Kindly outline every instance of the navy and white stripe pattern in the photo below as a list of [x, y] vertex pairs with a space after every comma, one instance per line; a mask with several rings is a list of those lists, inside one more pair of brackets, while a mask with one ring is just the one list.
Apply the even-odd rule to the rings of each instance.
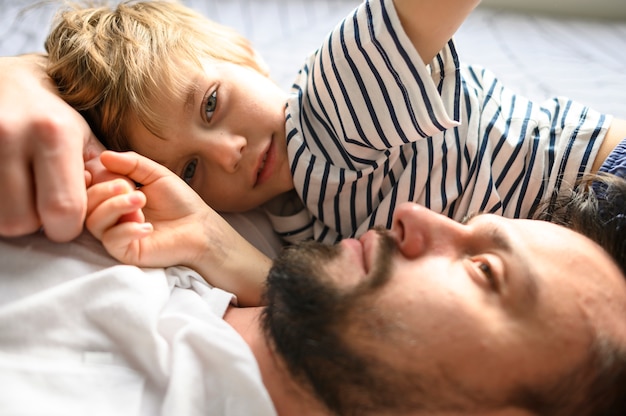
[[461, 65], [452, 40], [427, 67], [403, 31], [391, 0], [372, 0], [364, 3], [337, 26], [317, 52], [308, 59], [297, 78], [287, 108], [288, 150], [296, 189], [311, 216], [297, 228], [302, 237], [302, 227], [310, 229], [309, 235], [318, 240], [329, 243], [361, 234], [374, 225], [390, 226], [393, 210], [401, 202], [414, 201], [458, 220], [472, 212], [490, 212], [512, 217], [526, 217], [533, 206], [562, 184], [571, 184], [590, 167], [610, 119], [579, 104], [560, 98], [541, 104], [534, 103], [509, 91], [489, 72], [481, 68]]

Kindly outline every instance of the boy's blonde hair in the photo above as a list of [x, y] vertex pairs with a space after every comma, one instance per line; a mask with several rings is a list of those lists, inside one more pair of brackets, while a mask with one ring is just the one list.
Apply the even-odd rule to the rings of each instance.
[[45, 43], [49, 58], [48, 73], [57, 84], [62, 97], [85, 116], [94, 132], [107, 147], [114, 150], [130, 150], [129, 142], [125, 131], [129, 121], [135, 117], [155, 134], [163, 125], [151, 109], [164, 94], [180, 94], [185, 86], [187, 74], [182, 68], [188, 64], [200, 66], [200, 59], [207, 58], [219, 61], [225, 61], [249, 67], [267, 76], [266, 68], [247, 40], [231, 29], [213, 22], [200, 14], [174, 1], [125, 1], [115, 6], [95, 5], [91, 3], [70, 3], [57, 15], [55, 24]]

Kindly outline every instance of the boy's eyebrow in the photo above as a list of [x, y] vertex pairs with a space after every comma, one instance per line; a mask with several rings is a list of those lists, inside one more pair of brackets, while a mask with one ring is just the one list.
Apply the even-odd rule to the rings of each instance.
[[191, 84], [187, 89], [186, 93], [185, 94], [186, 98], [184, 104], [184, 108], [185, 112], [189, 112], [193, 111], [197, 89], [195, 85], [196, 84]]
[[191, 83], [189, 83], [185, 90], [184, 95], [185, 93], [184, 109], [186, 113], [192, 112], [195, 104], [196, 99], [196, 95], [199, 90], [197, 80], [193, 79]]

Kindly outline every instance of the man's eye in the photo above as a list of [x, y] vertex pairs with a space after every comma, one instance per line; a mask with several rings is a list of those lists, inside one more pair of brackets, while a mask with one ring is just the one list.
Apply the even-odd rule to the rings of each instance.
[[215, 90], [208, 96], [205, 102], [204, 107], [205, 116], [207, 121], [210, 121], [213, 116], [215, 111], [217, 107], [217, 90]]
[[486, 261], [478, 260], [478, 267], [491, 287], [495, 290], [499, 290], [499, 283], [490, 264]]
[[182, 178], [188, 185], [191, 181], [192, 181], [196, 171], [197, 163], [197, 159], [194, 159], [186, 165], [183, 171]]

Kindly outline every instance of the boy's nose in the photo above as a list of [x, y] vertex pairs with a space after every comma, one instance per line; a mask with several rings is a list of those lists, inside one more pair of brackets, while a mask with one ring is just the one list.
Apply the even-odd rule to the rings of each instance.
[[247, 145], [247, 141], [245, 137], [234, 134], [223, 133], [218, 136], [216, 140], [216, 144], [211, 158], [228, 173], [233, 173], [237, 171], [241, 162], [244, 150]]
[[465, 226], [445, 216], [420, 205], [412, 203], [405, 203], [397, 206], [394, 216], [391, 232], [397, 243], [400, 252], [407, 258], [415, 258], [423, 255], [430, 250], [437, 250], [442, 252], [456, 250], [460, 244], [465, 243], [467, 231]]

